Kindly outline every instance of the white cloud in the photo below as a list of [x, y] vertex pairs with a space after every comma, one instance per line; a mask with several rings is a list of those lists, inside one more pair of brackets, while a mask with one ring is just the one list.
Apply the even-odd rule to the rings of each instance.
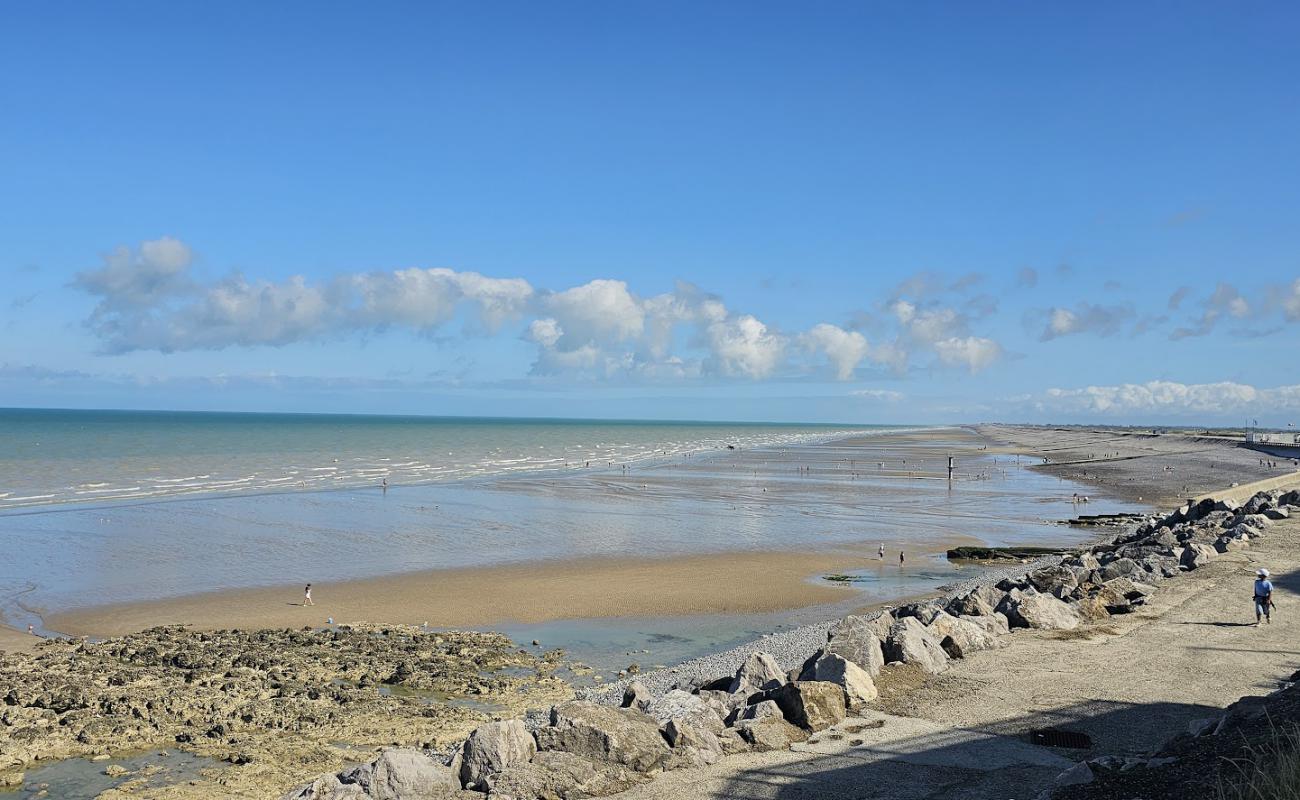
[[708, 325], [707, 333], [712, 352], [710, 369], [723, 375], [756, 378], [764, 378], [773, 374], [784, 355], [786, 343], [784, 337], [769, 330], [766, 325], [751, 315], [744, 315], [715, 323]]
[[971, 336], [963, 338], [950, 338], [934, 343], [935, 350], [941, 363], [951, 366], [966, 367], [972, 374], [983, 370], [1000, 359], [1003, 354], [1003, 349], [997, 342], [991, 339]]
[[865, 337], [856, 331], [849, 331], [827, 323], [823, 323], [815, 326], [804, 335], [805, 344], [815, 352], [823, 352], [836, 370], [837, 379], [849, 380], [858, 366], [867, 356], [870, 347]]
[[101, 268], [78, 273], [73, 284], [101, 298], [101, 313], [148, 306], [183, 289], [188, 283], [187, 271], [193, 260], [192, 250], [183, 243], [171, 237], [163, 237], [156, 240], [142, 242], [136, 250], [122, 245], [102, 257]]
[[900, 392], [892, 390], [872, 389], [865, 389], [861, 390], [856, 390], [850, 393], [851, 396], [872, 400], [888, 402], [899, 402], [905, 399], [905, 395]]
[[1266, 389], [1233, 382], [1190, 384], [1168, 381], [1150, 381], [1145, 383], [1096, 386], [1072, 389], [1052, 388], [1037, 403], [1040, 409], [1068, 413], [1086, 412], [1118, 416], [1136, 414], [1222, 414], [1290, 410], [1300, 409], [1300, 384]]

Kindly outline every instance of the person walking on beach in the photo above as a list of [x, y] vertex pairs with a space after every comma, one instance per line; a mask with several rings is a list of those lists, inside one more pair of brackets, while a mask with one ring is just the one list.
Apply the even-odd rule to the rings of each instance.
[[1260, 625], [1261, 615], [1267, 623], [1271, 624], [1271, 608], [1273, 604], [1271, 597], [1273, 587], [1269, 579], [1269, 570], [1261, 568], [1257, 573], [1257, 578], [1254, 583], [1254, 602], [1257, 626]]
[[878, 550], [879, 558], [883, 561], [885, 557], [885, 548], [883, 543], [881, 543]]
[[314, 606], [311, 594], [311, 585], [310, 583], [306, 585], [304, 592], [304, 599], [303, 606]]
[[899, 557], [899, 563], [900, 569], [904, 564], [905, 560], [905, 556], [904, 551], [900, 548]]

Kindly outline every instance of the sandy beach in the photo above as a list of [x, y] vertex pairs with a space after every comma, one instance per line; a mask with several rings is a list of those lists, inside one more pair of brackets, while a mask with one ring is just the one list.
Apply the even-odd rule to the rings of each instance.
[[[822, 552], [738, 552], [656, 559], [588, 559], [459, 570], [433, 571], [313, 586], [314, 607], [303, 607], [300, 585], [217, 593], [145, 603], [93, 608], [52, 615], [46, 624], [68, 634], [118, 635], [162, 624], [188, 624], [200, 629], [320, 625], [330, 616], [340, 623], [368, 620], [455, 628], [488, 627], [506, 621], [527, 623], [572, 618], [762, 613], [843, 601], [853, 596], [853, 589], [814, 577], [881, 563], [866, 542], [857, 548]], [[721, 575], [761, 576], [761, 580], [718, 581]]]

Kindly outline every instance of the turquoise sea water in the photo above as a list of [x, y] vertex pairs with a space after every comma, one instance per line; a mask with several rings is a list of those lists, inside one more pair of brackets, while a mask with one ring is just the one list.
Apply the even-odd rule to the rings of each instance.
[[796, 425], [337, 415], [0, 409], [0, 511], [64, 504], [222, 494], [249, 494], [372, 486], [444, 482], [533, 471], [639, 464], [707, 450], [796, 444], [829, 439], [878, 426]]

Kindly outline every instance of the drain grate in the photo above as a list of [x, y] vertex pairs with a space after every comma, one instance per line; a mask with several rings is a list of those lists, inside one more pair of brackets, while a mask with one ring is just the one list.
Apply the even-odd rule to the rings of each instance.
[[1092, 740], [1086, 733], [1059, 729], [1042, 729], [1031, 732], [1030, 739], [1035, 744], [1048, 747], [1079, 749], [1092, 749]]

